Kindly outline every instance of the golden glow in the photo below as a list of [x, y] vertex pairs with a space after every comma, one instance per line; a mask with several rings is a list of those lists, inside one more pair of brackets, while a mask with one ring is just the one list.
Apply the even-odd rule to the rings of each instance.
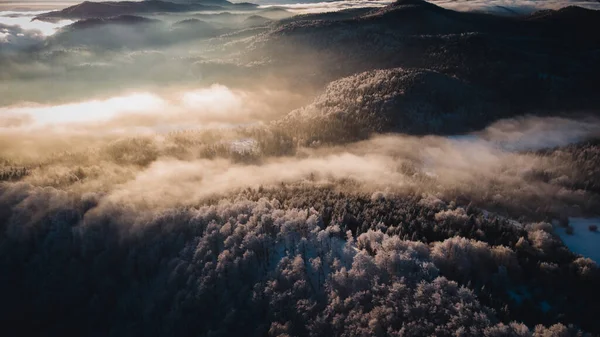
[[221, 85], [213, 85], [211, 87], [183, 93], [181, 97], [181, 100], [184, 106], [190, 108], [207, 108], [215, 112], [226, 110], [233, 108], [241, 108], [242, 102], [241, 98], [236, 94], [226, 87]]
[[113, 131], [117, 128], [136, 128], [140, 127], [158, 130], [179, 129], [183, 127], [201, 127], [216, 123], [232, 125], [252, 122], [252, 116], [255, 111], [267, 110], [252, 104], [256, 99], [249, 98], [247, 94], [233, 91], [224, 86], [216, 84], [206, 88], [163, 95], [145, 92], [141, 93], [135, 93], [103, 99], [92, 100], [55, 105], [34, 105], [30, 104], [4, 107], [0, 108], [0, 116], [4, 116], [4, 123], [0, 123], [0, 130], [3, 126], [10, 128], [18, 127], [32, 129], [43, 127], [59, 127], [64, 128], [69, 126], [103, 128], [107, 128]]
[[134, 94], [102, 100], [93, 100], [84, 102], [50, 106], [37, 106], [0, 108], [0, 114], [13, 115], [27, 115], [31, 117], [36, 125], [66, 124], [82, 122], [105, 121], [123, 114], [130, 113], [142, 113], [163, 108], [166, 103], [160, 97], [146, 93], [138, 93]]

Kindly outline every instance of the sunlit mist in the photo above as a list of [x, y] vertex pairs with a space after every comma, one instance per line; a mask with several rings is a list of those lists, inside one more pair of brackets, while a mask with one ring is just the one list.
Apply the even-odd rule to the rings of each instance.
[[114, 131], [117, 128], [131, 128], [144, 127], [158, 132], [179, 129], [202, 128], [213, 126], [221, 127], [242, 124], [247, 124], [257, 120], [258, 116], [262, 116], [270, 110], [261, 100], [262, 95], [230, 90], [227, 86], [215, 85], [205, 88], [162, 93], [138, 92], [120, 96], [54, 105], [22, 104], [0, 108], [0, 113], [3, 117], [0, 127], [31, 129], [42, 127], [65, 127], [71, 125], [96, 129], [100, 128]]
[[165, 102], [157, 96], [146, 93], [137, 93], [133, 94], [104, 100], [94, 100], [82, 102], [51, 106], [33, 106], [9, 108], [4, 108], [0, 109], [0, 113], [15, 115], [27, 115], [31, 116], [37, 125], [68, 124], [66, 123], [89, 122], [107, 120], [119, 115], [134, 112], [141, 113], [149, 111], [154, 111], [164, 106]]
[[61, 28], [74, 22], [71, 20], [62, 20], [55, 22], [49, 22], [34, 20], [35, 15], [43, 13], [44, 12], [24, 12], [7, 11], [3, 12], [0, 12], [0, 24], [4, 24], [10, 26], [18, 26], [24, 30], [36, 30], [45, 36], [53, 35], [59, 28]]

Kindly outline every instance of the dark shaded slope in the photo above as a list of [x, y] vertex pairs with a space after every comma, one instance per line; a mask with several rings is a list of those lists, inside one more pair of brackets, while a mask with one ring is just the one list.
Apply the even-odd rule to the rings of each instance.
[[[314, 14], [307, 17], [299, 16], [282, 21], [285, 25], [280, 26], [261, 38], [268, 47], [276, 43], [294, 43], [301, 42], [298, 48], [305, 47], [316, 51], [343, 48], [353, 57], [360, 57], [362, 50], [359, 46], [365, 44], [365, 48], [371, 51], [370, 56], [373, 61], [363, 60], [365, 64], [374, 63], [392, 53], [402, 52], [402, 40], [436, 36], [442, 38], [451, 35], [470, 34], [484, 35], [495, 42], [503, 42], [508, 38], [514, 47], [522, 48], [524, 52], [535, 52], [539, 44], [545, 44], [551, 47], [558, 42], [580, 47], [597, 48], [597, 37], [592, 32], [600, 28], [600, 12], [576, 7], [570, 7], [555, 11], [545, 11], [536, 16], [510, 18], [488, 14], [447, 10], [424, 1], [416, 0], [398, 1], [384, 8], [372, 10], [363, 15], [347, 17], [336, 17], [332, 13]], [[533, 46], [517, 45], [518, 39], [533, 39]], [[400, 63], [405, 61], [401, 55], [395, 55], [395, 62]], [[580, 40], [569, 38], [577, 34], [585, 38]]]
[[458, 133], [483, 127], [488, 121], [500, 118], [507, 110], [506, 103], [490, 94], [459, 79], [428, 70], [407, 70], [396, 68], [362, 73], [331, 82], [322, 94], [310, 105], [293, 112], [281, 122], [282, 129], [292, 129], [298, 132], [297, 137], [309, 144], [314, 141], [333, 143], [345, 142], [365, 138], [376, 132], [395, 132], [417, 134], [435, 133], [440, 134]]
[[131, 15], [123, 15], [109, 18], [94, 18], [81, 20], [62, 28], [54, 35], [49, 38], [45, 43], [45, 47], [50, 49], [74, 46], [85, 46], [95, 48], [125, 48], [132, 49], [165, 43], [164, 31], [166, 27], [162, 21]]
[[600, 37], [597, 33], [600, 29], [600, 16], [599, 11], [574, 6], [570, 6], [554, 11], [541, 11], [533, 14], [524, 20], [539, 27], [539, 35], [550, 39], [559, 38], [563, 40], [570, 40], [569, 47], [573, 48], [580, 47], [594, 47], [598, 49], [600, 45]]
[[133, 50], [156, 46], [172, 45], [183, 42], [217, 36], [230, 30], [216, 27], [212, 24], [196, 19], [185, 20], [169, 25], [159, 20], [130, 15], [124, 15], [108, 18], [94, 18], [81, 20], [62, 28], [45, 42], [45, 48], [51, 50], [66, 47], [84, 46], [96, 49], [126, 49]]
[[95, 18], [80, 20], [74, 23], [63, 28], [62, 32], [79, 30], [93, 28], [111, 24], [120, 25], [130, 25], [128, 26], [137, 25], [154, 24], [162, 22], [159, 20], [151, 19], [138, 16], [130, 15], [122, 15], [114, 17], [106, 18]]
[[370, 8], [352, 8], [333, 12], [319, 13], [313, 13], [298, 15], [293, 16], [293, 17], [280, 20], [280, 24], [287, 24], [292, 22], [301, 21], [305, 21], [320, 20], [325, 21], [344, 20], [356, 18], [371, 12], [374, 9]]
[[243, 25], [250, 26], [255, 26], [264, 25], [268, 24], [272, 22], [272, 20], [262, 16], [258, 15], [252, 15], [248, 17], [243, 21]]
[[[528, 113], [566, 113], [570, 111], [593, 110], [600, 108], [600, 100], [594, 90], [600, 86], [600, 50], [596, 31], [600, 30], [600, 12], [572, 7], [531, 16], [513, 18], [480, 13], [454, 12], [420, 0], [402, 1], [355, 18], [340, 20], [312, 20], [294, 21], [278, 27], [256, 39], [252, 51], [247, 54], [248, 58], [265, 60], [285, 71], [303, 65], [302, 71], [307, 81], [323, 85], [333, 80], [363, 71], [394, 67], [427, 69], [458, 78], [472, 86], [502, 98], [505, 117]], [[434, 129], [423, 130], [419, 129], [408, 132], [438, 132]]]
[[196, 19], [187, 19], [173, 24], [171, 32], [173, 40], [181, 41], [182, 40], [210, 37], [216, 36], [223, 33], [229, 32], [231, 30], [216, 27], [214, 24], [200, 20]]

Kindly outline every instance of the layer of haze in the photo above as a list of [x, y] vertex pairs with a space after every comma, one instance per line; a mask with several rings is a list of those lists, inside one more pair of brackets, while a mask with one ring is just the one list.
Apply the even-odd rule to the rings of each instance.
[[[103, 193], [105, 201], [155, 208], [197, 204], [208, 198], [228, 195], [242, 189], [285, 184], [335, 184], [344, 189], [347, 181], [354, 182], [347, 187], [369, 193], [426, 193], [449, 199], [465, 197], [486, 207], [507, 207], [516, 204], [533, 212], [536, 207], [545, 207], [545, 211], [561, 212], [567, 205], [578, 204], [585, 211], [594, 200], [585, 192], [565, 189], [560, 180], [533, 181], [529, 178], [537, 172], [548, 172], [566, 179], [572, 169], [571, 163], [539, 155], [531, 151], [568, 145], [600, 137], [600, 121], [593, 119], [578, 120], [532, 117], [498, 121], [482, 131], [459, 137], [380, 135], [365, 141], [332, 147], [306, 148], [297, 146], [285, 156], [271, 156], [264, 152], [265, 144], [251, 136], [269, 133], [265, 103], [269, 93], [252, 94], [233, 91], [224, 86], [216, 85], [208, 88], [182, 94], [175, 103], [149, 94], [139, 94], [112, 99], [52, 107], [22, 107], [3, 112], [3, 125], [0, 129], [0, 158], [14, 167], [27, 167], [29, 171], [21, 182], [80, 193]], [[47, 118], [53, 111], [61, 111], [64, 120]], [[88, 111], [84, 118], [79, 118], [76, 111]], [[216, 155], [207, 155], [207, 149], [216, 149]], [[253, 160], [238, 160], [239, 155]]]
[[[48, 38], [48, 31], [33, 36], [47, 43], [39, 54], [9, 54], [1, 59], [0, 78], [0, 157], [3, 171], [21, 174], [17, 180], [28, 184], [82, 193], [102, 193], [107, 199], [155, 207], [197, 203], [217, 195], [227, 195], [240, 189], [285, 183], [330, 184], [351, 180], [367, 192], [438, 194], [450, 199], [462, 196], [482, 204], [502, 207], [515, 202], [533, 211], [540, 205], [557, 211], [569, 204], [583, 205], [584, 211], [593, 202], [585, 192], [565, 189], [559, 180], [531, 181], [532, 173], [551, 171], [557, 177], [568, 176], [571, 163], [559, 163], [529, 151], [562, 146], [595, 138], [600, 134], [600, 123], [596, 120], [573, 120], [557, 118], [528, 118], [500, 121], [479, 132], [459, 137], [379, 135], [365, 141], [332, 147], [304, 148], [290, 130], [282, 135], [270, 125], [291, 111], [310, 102], [319, 88], [302, 81], [314, 74], [282, 80], [270, 78], [263, 64], [245, 64], [240, 61], [238, 43], [267, 30], [266, 25], [231, 27], [240, 22], [228, 18], [211, 24], [216, 33], [200, 39], [193, 34], [186, 40], [162, 40], [129, 27], [120, 27], [105, 31], [123, 40], [116, 46], [85, 44], [90, 36], [67, 30]], [[364, 2], [321, 2], [312, 4], [285, 4], [280, 7], [299, 12], [328, 11], [364, 5]], [[187, 16], [163, 16], [151, 34], [177, 31], [173, 25]], [[9, 25], [0, 34], [0, 44], [5, 39], [27, 33]], [[7, 20], [21, 20], [3, 13]], [[292, 74], [306, 74], [295, 68]]]

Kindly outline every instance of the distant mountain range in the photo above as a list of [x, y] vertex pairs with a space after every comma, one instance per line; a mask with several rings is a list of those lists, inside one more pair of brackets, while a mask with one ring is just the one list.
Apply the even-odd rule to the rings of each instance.
[[55, 21], [63, 19], [73, 19], [104, 18], [122, 15], [131, 15], [161, 13], [171, 13], [201, 11], [209, 11], [239, 9], [252, 9], [258, 6], [250, 3], [239, 3], [235, 4], [225, 0], [202, 0], [190, 2], [179, 1], [171, 2], [156, 0], [148, 0], [139, 2], [135, 1], [105, 2], [94, 2], [86, 1], [76, 5], [57, 11], [53, 11], [36, 16], [33, 20], [48, 21]]

